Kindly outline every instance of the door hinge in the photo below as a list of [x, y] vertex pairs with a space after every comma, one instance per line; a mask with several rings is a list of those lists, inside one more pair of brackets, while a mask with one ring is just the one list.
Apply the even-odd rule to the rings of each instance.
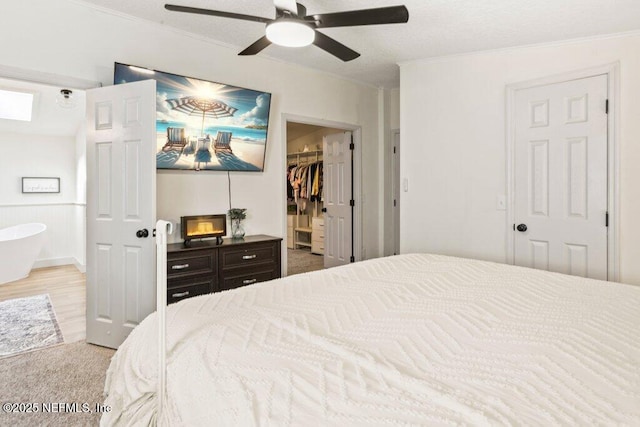
[[356, 200], [352, 199], [350, 201], [350, 206], [353, 206], [351, 207], [355, 206], [355, 201]]
[[349, 146], [350, 150], [354, 150], [355, 148], [355, 146], [353, 142], [351, 142]]
[[605, 113], [608, 114], [609, 112], [609, 102], [608, 98], [605, 102]]
[[393, 149], [393, 153], [396, 154], [396, 148], [394, 145]]
[[606, 212], [605, 217], [605, 226], [608, 227], [609, 225], [609, 216], [608, 212]]
[[353, 256], [350, 257], [350, 262], [353, 263], [355, 262], [355, 257]]
[[396, 207], [396, 199], [394, 199], [393, 202], [393, 206]]

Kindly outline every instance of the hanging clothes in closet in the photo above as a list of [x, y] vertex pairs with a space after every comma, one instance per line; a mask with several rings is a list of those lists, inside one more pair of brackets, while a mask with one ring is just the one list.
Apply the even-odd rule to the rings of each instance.
[[313, 163], [298, 165], [290, 165], [287, 170], [287, 191], [289, 200], [293, 200], [297, 202], [299, 199], [313, 201], [322, 201], [323, 180], [322, 175], [322, 161], [313, 162]]
[[293, 185], [290, 179], [291, 174], [293, 170], [297, 167], [295, 164], [289, 164], [287, 168], [286, 178], [287, 188], [287, 198], [289, 201], [293, 201], [295, 197], [294, 194], [294, 190]]

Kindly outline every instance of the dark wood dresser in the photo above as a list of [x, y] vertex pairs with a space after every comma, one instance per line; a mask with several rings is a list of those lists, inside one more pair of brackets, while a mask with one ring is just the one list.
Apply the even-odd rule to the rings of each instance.
[[281, 277], [281, 238], [264, 235], [246, 236], [241, 240], [224, 239], [222, 244], [216, 245], [215, 240], [193, 242], [187, 247], [182, 243], [168, 244], [167, 249], [167, 302], [172, 303], [180, 300], [198, 295], [231, 289]]

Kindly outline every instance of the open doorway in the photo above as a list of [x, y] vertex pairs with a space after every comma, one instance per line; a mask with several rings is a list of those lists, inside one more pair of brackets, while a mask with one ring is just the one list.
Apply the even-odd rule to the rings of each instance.
[[[0, 90], [11, 93], [27, 94], [29, 99], [26, 105], [29, 114], [21, 119], [0, 118], [0, 144], [3, 154], [0, 164], [0, 178], [4, 184], [0, 190], [0, 229], [23, 226], [35, 223], [44, 224], [40, 248], [34, 251], [33, 258], [25, 259], [26, 251], [20, 250], [18, 241], [15, 249], [4, 247], [15, 259], [3, 255], [3, 262], [13, 265], [27, 263], [24, 273], [0, 282], [7, 282], [0, 286], [0, 301], [23, 299], [22, 304], [31, 304], [31, 298], [43, 297], [46, 310], [51, 311], [65, 343], [85, 339], [85, 281], [84, 277], [85, 259], [85, 200], [86, 174], [84, 142], [85, 104], [85, 92], [74, 85], [47, 84], [13, 78], [1, 77]], [[19, 108], [17, 104], [3, 103], [13, 113]]]
[[[333, 188], [344, 183], [338, 183], [332, 172], [331, 155], [326, 159], [327, 151], [335, 152], [331, 141], [332, 137], [349, 134], [349, 130], [311, 124], [288, 121], [286, 125], [287, 157], [286, 183], [287, 217], [286, 245], [287, 249], [287, 275], [302, 273], [321, 269], [335, 264], [335, 253], [342, 251], [342, 258], [350, 262], [354, 261], [352, 246], [353, 233], [339, 234], [337, 226], [332, 233], [330, 224], [325, 224], [325, 220], [332, 221], [334, 217], [327, 211], [333, 209], [335, 205], [332, 195], [340, 192]], [[348, 174], [346, 185], [352, 194], [352, 175]], [[353, 217], [350, 211], [347, 215], [349, 224], [348, 231], [353, 228]], [[329, 167], [325, 169], [325, 160], [330, 162]], [[340, 238], [340, 242], [331, 241]], [[351, 157], [349, 161], [351, 167]]]

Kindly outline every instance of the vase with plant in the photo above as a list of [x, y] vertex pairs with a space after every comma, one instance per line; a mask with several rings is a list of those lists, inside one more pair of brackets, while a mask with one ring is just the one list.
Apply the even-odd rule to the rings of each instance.
[[231, 235], [233, 239], [240, 239], [244, 237], [245, 233], [244, 229], [242, 226], [242, 222], [246, 217], [246, 213], [247, 209], [237, 208], [231, 208], [228, 212], [231, 222]]

